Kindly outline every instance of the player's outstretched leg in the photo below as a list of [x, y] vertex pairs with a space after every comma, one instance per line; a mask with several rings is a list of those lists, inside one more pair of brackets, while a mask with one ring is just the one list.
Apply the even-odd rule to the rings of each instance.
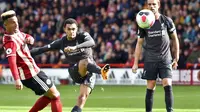
[[71, 112], [82, 112], [82, 108], [83, 108], [89, 95], [91, 91], [91, 88], [84, 84], [81, 84], [80, 87], [80, 95], [78, 96], [77, 103], [73, 108]]
[[108, 64], [104, 65], [101, 69], [101, 73], [104, 80], [106, 80], [108, 76], [108, 72], [110, 68], [110, 66], [111, 65]]
[[110, 65], [108, 64], [104, 65], [102, 68], [97, 65], [93, 60], [87, 59], [82, 59], [81, 61], [80, 59], [78, 66], [79, 66], [79, 70], [78, 68], [80, 74], [83, 76], [86, 76], [84, 75], [88, 72], [87, 71], [91, 73], [94, 73], [101, 74], [104, 80], [106, 80], [108, 75], [108, 72], [110, 68]]
[[104, 65], [101, 69], [98, 65], [92, 63], [88, 63], [87, 68], [88, 71], [92, 73], [96, 73], [101, 74], [104, 80], [108, 79], [107, 78], [109, 69], [110, 69], [110, 65], [108, 64]]

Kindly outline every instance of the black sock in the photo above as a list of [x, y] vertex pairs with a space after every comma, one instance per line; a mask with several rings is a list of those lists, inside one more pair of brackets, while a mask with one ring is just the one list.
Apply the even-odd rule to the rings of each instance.
[[146, 105], [146, 112], [152, 112], [153, 100], [153, 98], [154, 90], [148, 89], [147, 88], [146, 92], [145, 105], [146, 103], [145, 107]]
[[164, 87], [165, 93], [165, 98], [166, 108], [167, 112], [173, 112], [173, 102], [174, 104], [173, 99], [174, 101], [173, 97], [172, 86], [168, 86], [170, 85]]
[[77, 106], [74, 106], [71, 112], [82, 112], [82, 109]]
[[101, 73], [101, 69], [98, 65], [90, 63], [88, 63], [87, 68], [88, 71], [92, 73], [102, 74]]

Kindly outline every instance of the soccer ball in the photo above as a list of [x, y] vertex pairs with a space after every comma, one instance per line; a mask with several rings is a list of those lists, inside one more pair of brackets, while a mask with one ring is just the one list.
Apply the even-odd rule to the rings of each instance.
[[139, 27], [144, 29], [148, 29], [148, 28], [152, 27], [155, 21], [155, 16], [152, 11], [147, 9], [142, 9], [144, 10], [139, 11], [136, 16], [136, 21]]

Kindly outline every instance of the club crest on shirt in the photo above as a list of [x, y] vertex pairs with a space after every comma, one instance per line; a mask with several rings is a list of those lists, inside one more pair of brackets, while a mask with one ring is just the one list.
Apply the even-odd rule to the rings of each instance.
[[6, 51], [6, 53], [7, 55], [12, 53], [12, 49], [10, 48], [9, 47]]

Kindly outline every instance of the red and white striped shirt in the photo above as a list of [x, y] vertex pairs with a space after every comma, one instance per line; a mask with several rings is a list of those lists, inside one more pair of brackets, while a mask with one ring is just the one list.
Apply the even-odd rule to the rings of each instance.
[[12, 70], [13, 68], [11, 64], [10, 65], [11, 61], [9, 59], [9, 62], [10, 68], [12, 72], [13, 77], [16, 78], [16, 74], [19, 75], [21, 80], [29, 79], [30, 78], [34, 76], [39, 73], [40, 69], [39, 68], [36, 64], [30, 53], [29, 49], [27, 45], [27, 40], [28, 38], [31, 45], [34, 41], [34, 38], [31, 36], [22, 32], [18, 31], [18, 32], [11, 35], [5, 33], [3, 39], [3, 44], [5, 51], [6, 49], [6, 54], [8, 58], [11, 57], [13, 57], [10, 59], [16, 58], [16, 65], [18, 70], [16, 71], [19, 73], [15, 73], [15, 71], [13, 75], [13, 71], [15, 70]]

